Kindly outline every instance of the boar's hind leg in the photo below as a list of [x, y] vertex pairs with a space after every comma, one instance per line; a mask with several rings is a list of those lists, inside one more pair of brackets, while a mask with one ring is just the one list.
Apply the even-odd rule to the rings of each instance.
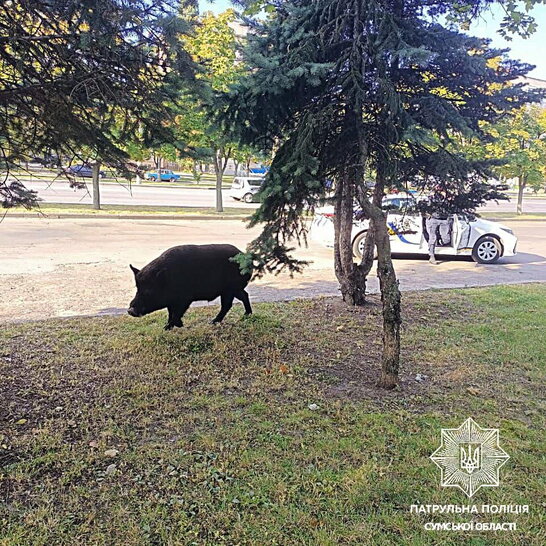
[[166, 330], [170, 330], [175, 327], [183, 327], [182, 318], [183, 314], [185, 313], [189, 306], [189, 304], [185, 304], [181, 306], [168, 307], [168, 321], [164, 328]]
[[250, 304], [249, 297], [248, 293], [243, 289], [237, 294], [236, 295], [237, 299], [238, 299], [243, 303], [245, 310], [245, 315], [251, 315], [252, 313], [252, 309]]
[[221, 307], [220, 311], [217, 316], [213, 319], [212, 324], [221, 322], [227, 313], [231, 308], [233, 303], [234, 295], [232, 294], [221, 294]]

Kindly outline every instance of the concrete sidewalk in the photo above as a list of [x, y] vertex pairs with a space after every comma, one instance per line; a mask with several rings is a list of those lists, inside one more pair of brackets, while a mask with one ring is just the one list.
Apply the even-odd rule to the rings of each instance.
[[[124, 313], [134, 294], [134, 281], [128, 263], [141, 267], [171, 246], [189, 243], [229, 242], [243, 249], [260, 231], [256, 229], [248, 230], [243, 222], [231, 219], [220, 222], [201, 220], [164, 220], [76, 219], [56, 220], [40, 218], [7, 218], [0, 226], [0, 279], [3, 289], [0, 293], [0, 321], [21, 320], [112, 313]], [[479, 265], [468, 259], [451, 259], [433, 267], [421, 256], [394, 260], [402, 291], [546, 281], [546, 222], [520, 222], [508, 223], [519, 237], [519, 254], [493, 265]], [[268, 276], [252, 283], [249, 289], [252, 301], [272, 301], [338, 295], [338, 285], [333, 272], [333, 251], [313, 243], [308, 248], [298, 249], [297, 257], [312, 262], [302, 275], [291, 278], [287, 275]], [[369, 291], [379, 290], [374, 270], [369, 280]], [[206, 304], [217, 306], [216, 301]]]

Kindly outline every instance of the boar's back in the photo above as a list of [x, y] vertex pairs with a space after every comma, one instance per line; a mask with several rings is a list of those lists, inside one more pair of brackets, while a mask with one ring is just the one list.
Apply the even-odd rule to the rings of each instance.
[[245, 288], [251, 278], [249, 274], [242, 275], [238, 264], [229, 259], [241, 252], [236, 246], [225, 244], [211, 244], [209, 245], [183, 245], [170, 248], [143, 268], [140, 273], [140, 279], [156, 278], [158, 282], [178, 299], [195, 301], [202, 300], [210, 301], [225, 293], [235, 293]]

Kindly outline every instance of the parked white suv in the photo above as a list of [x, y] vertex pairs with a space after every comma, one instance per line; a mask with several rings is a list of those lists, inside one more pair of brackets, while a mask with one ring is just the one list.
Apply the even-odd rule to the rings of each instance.
[[251, 203], [255, 200], [255, 196], [261, 188], [264, 178], [262, 177], [235, 177], [229, 192], [230, 197], [237, 200], [241, 200], [247, 203]]
[[[504, 256], [512, 256], [516, 255], [517, 238], [509, 227], [498, 223], [478, 218], [472, 220], [463, 215], [451, 215], [450, 220], [451, 239], [448, 245], [436, 245], [435, 254], [440, 255], [470, 255], [477, 263], [490, 264]], [[386, 196], [383, 200], [383, 207], [389, 210], [387, 219], [392, 253], [428, 254], [428, 236], [426, 232], [424, 216], [408, 214], [404, 211], [415, 201], [412, 197], [397, 194]], [[317, 210], [311, 227], [311, 238], [326, 246], [334, 246], [334, 207], [328, 206]], [[353, 220], [352, 242], [354, 257], [361, 260], [369, 220]]]

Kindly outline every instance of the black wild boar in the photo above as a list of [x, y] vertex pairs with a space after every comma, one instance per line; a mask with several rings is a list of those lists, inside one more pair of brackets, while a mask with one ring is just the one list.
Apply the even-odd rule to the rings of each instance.
[[168, 309], [168, 320], [165, 330], [183, 326], [182, 318], [192, 302], [203, 300], [210, 301], [221, 296], [221, 310], [212, 322], [217, 323], [223, 320], [233, 303], [235, 297], [244, 303], [245, 315], [253, 314], [248, 295], [245, 289], [250, 279], [250, 274], [241, 274], [238, 264], [229, 259], [242, 252], [234, 246], [226, 244], [212, 244], [210, 245], [187, 245], [177, 246], [169, 249], [140, 270], [130, 265], [135, 277], [137, 292], [127, 312], [132, 316], [139, 317], [164, 308]]

